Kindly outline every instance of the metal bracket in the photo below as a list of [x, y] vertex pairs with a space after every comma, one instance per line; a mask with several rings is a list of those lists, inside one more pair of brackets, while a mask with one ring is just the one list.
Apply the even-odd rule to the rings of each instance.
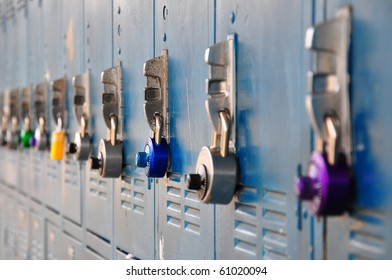
[[11, 119], [16, 118], [18, 121], [19, 123], [19, 89], [14, 89], [10, 91], [9, 100], [9, 105], [10, 115]]
[[10, 149], [16, 149], [18, 145], [20, 140], [19, 136], [20, 132], [19, 123], [19, 90], [17, 89], [13, 89], [9, 91], [8, 91], [6, 95], [6, 101], [5, 107], [8, 107], [6, 111], [6, 116], [10, 116], [7, 119], [8, 123], [10, 120], [11, 124], [11, 127], [8, 126], [7, 133], [7, 144]]
[[63, 78], [56, 80], [51, 83], [51, 88], [53, 92], [52, 101], [52, 116], [54, 121], [59, 129], [63, 130], [66, 126], [66, 112], [66, 82], [67, 84], [66, 76], [63, 77]]
[[[208, 100], [206, 102], [206, 108], [209, 118], [214, 130], [211, 149], [218, 149], [223, 156], [229, 151], [235, 154], [236, 124], [235, 120], [236, 118], [236, 78], [235, 73], [236, 69], [235, 54], [235, 47], [236, 35], [232, 34], [228, 36], [226, 41], [220, 42], [208, 48], [205, 53], [205, 62], [210, 65], [209, 70], [209, 77], [206, 81], [206, 89], [209, 96]], [[230, 129], [228, 138], [223, 137], [222, 129], [224, 131], [226, 121], [222, 120], [222, 112], [227, 112], [229, 117]]]
[[152, 59], [147, 61], [144, 65], [144, 74], [147, 78], [147, 85], [144, 90], [146, 104], [145, 102], [144, 106], [145, 116], [151, 130], [154, 135], [155, 141], [158, 145], [163, 137], [169, 144], [169, 123], [168, 100], [168, 50], [162, 50], [161, 55]]
[[311, 72], [308, 73], [308, 85], [310, 94], [306, 99], [306, 105], [310, 119], [315, 130], [326, 146], [328, 161], [331, 165], [335, 164], [335, 160], [340, 152], [345, 154], [349, 165], [351, 162], [351, 150], [352, 144], [350, 110], [348, 62], [349, 54], [352, 14], [351, 6], [344, 6], [338, 10], [335, 18], [324, 22], [308, 29], [306, 33], [306, 40], [305, 44], [306, 48], [313, 51], [313, 63]]
[[25, 123], [27, 120], [25, 119], [29, 119], [30, 124], [32, 120], [31, 109], [32, 95], [32, 91], [31, 87], [26, 87], [21, 90], [21, 116], [20, 114], [22, 121], [23, 119]]
[[47, 110], [47, 106], [48, 86], [46, 82], [45, 82], [38, 84], [35, 88], [35, 103], [34, 101], [35, 109], [35, 117], [38, 124], [39, 124], [39, 120], [42, 119], [44, 120], [45, 124], [44, 128], [46, 128], [47, 116], [48, 115]]
[[73, 101], [74, 107], [74, 114], [78, 123], [79, 129], [82, 136], [85, 132], [89, 132], [88, 119], [89, 121], [90, 111], [89, 105], [90, 103], [90, 73], [88, 69], [85, 73], [78, 75], [73, 77], [72, 84], [75, 90], [74, 93], [74, 97]]
[[[104, 119], [107, 127], [111, 132], [112, 118], [113, 116], [117, 117], [117, 127], [116, 132], [118, 141], [123, 139], [123, 100], [122, 93], [123, 95], [122, 82], [122, 65], [120, 61], [117, 66], [106, 70], [102, 72], [101, 77], [101, 81], [103, 84], [102, 105], [102, 110]], [[109, 134], [110, 137], [110, 131]]]

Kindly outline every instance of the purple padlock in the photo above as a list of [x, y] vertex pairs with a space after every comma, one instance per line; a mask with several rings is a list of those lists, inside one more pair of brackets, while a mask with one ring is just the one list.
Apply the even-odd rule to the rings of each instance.
[[346, 162], [344, 155], [340, 155], [338, 162], [334, 165], [329, 165], [326, 153], [313, 152], [310, 159], [307, 176], [299, 176], [296, 180], [294, 190], [298, 198], [306, 202], [307, 202], [310, 213], [317, 216], [328, 215], [341, 215], [347, 208], [351, 184], [350, 170]]

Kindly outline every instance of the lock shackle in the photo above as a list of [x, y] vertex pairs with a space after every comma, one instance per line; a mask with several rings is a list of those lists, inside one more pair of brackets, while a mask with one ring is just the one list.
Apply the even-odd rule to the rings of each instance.
[[219, 132], [214, 129], [212, 139], [211, 149], [214, 150], [218, 150], [223, 158], [227, 156], [229, 151], [229, 144], [231, 129], [231, 119], [229, 111], [226, 109], [222, 109], [224, 110], [219, 111], [218, 115], [219, 117]]
[[16, 116], [12, 116], [11, 121], [12, 126], [11, 127], [11, 131], [14, 133], [16, 133], [18, 129], [19, 121], [17, 117]]
[[63, 129], [63, 119], [61, 115], [58, 115], [57, 119], [57, 123], [56, 130], [58, 131], [62, 131]]
[[335, 165], [336, 161], [337, 163], [337, 158], [340, 152], [341, 134], [341, 130], [340, 123], [338, 118], [332, 115], [327, 115], [324, 120], [324, 124], [325, 134], [327, 135], [326, 144], [326, 148], [325, 150], [323, 146], [323, 151], [326, 152], [327, 156], [328, 163], [331, 165]]
[[115, 114], [111, 114], [110, 117], [110, 125], [111, 123], [110, 130], [110, 141], [113, 147], [114, 146], [115, 146], [117, 141], [117, 137], [118, 123], [118, 118]]
[[158, 145], [160, 145], [163, 133], [163, 119], [160, 113], [155, 113], [155, 125], [156, 123], [155, 131], [154, 135], [155, 141]]
[[27, 131], [31, 129], [31, 120], [29, 116], [27, 114], [24, 118], [24, 130], [25, 130]]
[[84, 138], [86, 133], [87, 133], [88, 119], [86, 114], [83, 114], [80, 119], [79, 131], [82, 138]]
[[40, 116], [38, 120], [39, 127], [39, 131], [42, 133], [46, 132], [45, 131], [45, 126], [46, 120], [45, 122], [45, 117], [41, 116]]

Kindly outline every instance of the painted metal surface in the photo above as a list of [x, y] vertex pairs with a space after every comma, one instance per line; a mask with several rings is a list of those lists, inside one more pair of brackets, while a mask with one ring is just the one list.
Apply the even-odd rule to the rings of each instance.
[[[307, 259], [312, 257], [311, 229], [310, 221], [305, 209], [301, 209], [293, 195], [292, 186], [297, 166], [305, 163], [304, 155], [308, 153], [310, 146], [310, 133], [302, 98], [306, 91], [304, 70], [307, 60], [304, 48], [304, 30], [311, 22], [311, 3], [306, 1], [298, 1], [290, 7], [281, 5], [281, 3], [268, 1], [262, 2], [255, 1], [250, 5], [243, 5], [238, 1], [217, 1], [216, 41], [225, 39], [227, 35], [234, 32], [238, 34], [237, 91], [237, 152], [239, 160], [242, 189], [229, 206], [217, 206], [217, 246], [218, 258], [261, 258], [274, 259], [303, 258]], [[255, 34], [254, 26], [259, 30]], [[277, 21], [276, 14], [281, 14]], [[295, 124], [290, 121], [295, 120]]]
[[[48, 153], [29, 150], [13, 151], [0, 147], [0, 168], [5, 172], [0, 177], [0, 257], [7, 259], [134, 259], [388, 259], [392, 258], [391, 219], [392, 192], [389, 187], [391, 159], [390, 144], [392, 137], [389, 121], [392, 117], [388, 106], [391, 102], [391, 37], [388, 32], [392, 7], [390, 1], [342, 0], [296, 0], [288, 5], [285, 0], [269, 1], [210, 0], [206, 1], [154, 0], [57, 1], [41, 0], [22, 1], [0, 0], [0, 91], [51, 81], [67, 75], [68, 134], [72, 138], [78, 124], [72, 115], [72, 76], [90, 71], [90, 101], [92, 154], [97, 154], [99, 139], [107, 139], [107, 131], [102, 114], [102, 95], [101, 72], [122, 62], [124, 100], [124, 168], [120, 179], [106, 179], [91, 171], [88, 163], [81, 164], [68, 155], [62, 162], [50, 161]], [[350, 62], [355, 191], [349, 212], [340, 217], [316, 218], [311, 216], [304, 205], [295, 198], [293, 188], [295, 176], [306, 168], [308, 155], [314, 148], [314, 135], [305, 111], [306, 73], [311, 67], [311, 55], [304, 47], [305, 33], [308, 27], [332, 17], [339, 6], [348, 3], [353, 5], [353, 29]], [[197, 157], [201, 147], [210, 145], [212, 131], [205, 108], [208, 67], [204, 61], [205, 50], [233, 33], [237, 33], [236, 153], [238, 157], [240, 184], [233, 200], [227, 205], [204, 204], [198, 200], [197, 193], [185, 189], [185, 175], [195, 172]], [[170, 164], [167, 175], [162, 179], [148, 179], [141, 168], [135, 166], [134, 155], [145, 146], [150, 131], [143, 112], [145, 79], [143, 75], [143, 63], [159, 55], [166, 48], [169, 55], [169, 128]], [[49, 90], [48, 103], [51, 111], [50, 99], [53, 93]], [[50, 131], [56, 127], [50, 120]]]
[[211, 131], [204, 105], [206, 97], [205, 90], [205, 80], [208, 75], [208, 70], [204, 62], [204, 50], [213, 43], [214, 25], [213, 1], [156, 1], [155, 26], [155, 55], [159, 54], [162, 49], [168, 49], [169, 55], [169, 136], [171, 166], [166, 177], [155, 186], [157, 198], [156, 205], [156, 212], [159, 220], [156, 239], [157, 245], [156, 259], [175, 259], [180, 255], [187, 259], [211, 259], [215, 257], [214, 232], [214, 206], [203, 204], [197, 199], [196, 191], [190, 191], [185, 188], [185, 174], [194, 172], [198, 153], [202, 146], [209, 143]]
[[[84, 8], [85, 14], [84, 35], [85, 49], [84, 56], [86, 68], [90, 70], [90, 117], [92, 148], [92, 154], [96, 155], [98, 151], [99, 140], [106, 137], [107, 131], [102, 114], [102, 93], [103, 87], [101, 83], [101, 72], [105, 69], [109, 68], [113, 66], [112, 24], [112, 1], [100, 1], [86, 0]], [[85, 186], [84, 191], [85, 205], [83, 206], [85, 213], [85, 225], [88, 230], [111, 241], [113, 229], [113, 180], [99, 177], [98, 173], [90, 171], [90, 167], [87, 162], [82, 173], [84, 177]]]
[[[353, 131], [353, 148], [355, 183], [355, 196], [351, 207], [352, 214], [340, 218], [328, 219], [327, 226], [327, 258], [332, 259], [392, 259], [390, 234], [391, 222], [391, 206], [392, 192], [390, 186], [392, 175], [389, 168], [391, 164], [391, 149], [389, 149], [392, 132], [388, 127], [390, 127], [389, 120], [392, 116], [388, 105], [392, 100], [390, 90], [392, 83], [390, 76], [392, 69], [392, 55], [388, 50], [392, 43], [392, 39], [387, 28], [391, 23], [391, 18], [388, 16], [392, 10], [392, 4], [388, 1], [369, 2], [360, 0], [353, 2], [353, 30], [352, 35], [350, 72]], [[335, 10], [341, 5], [350, 3], [351, 1], [329, 0], [325, 8], [326, 19], [332, 17]], [[343, 246], [336, 246], [336, 241], [343, 238]]]

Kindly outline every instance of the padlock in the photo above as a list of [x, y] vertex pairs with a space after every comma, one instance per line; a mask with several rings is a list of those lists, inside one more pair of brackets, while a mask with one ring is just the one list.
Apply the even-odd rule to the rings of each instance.
[[155, 141], [155, 139], [150, 137], [146, 143], [145, 148], [143, 152], [137, 152], [135, 160], [135, 164], [139, 167], [145, 168], [145, 173], [147, 177], [160, 178], [164, 177], [166, 173], [169, 163], [168, 157], [169, 153], [169, 147], [167, 143], [165, 138], [161, 138], [161, 143], [158, 145]]
[[110, 118], [111, 121], [110, 126], [110, 139], [107, 140], [101, 139], [99, 144], [99, 148], [98, 157], [90, 157], [90, 163], [91, 169], [98, 169], [100, 175], [105, 178], [117, 178], [121, 175], [123, 166], [123, 142], [117, 139], [118, 118], [113, 114]]
[[31, 140], [33, 137], [33, 133], [30, 127], [30, 119], [29, 117], [25, 117], [24, 122], [24, 126], [21, 132], [20, 138], [22, 147], [27, 148], [31, 146]]
[[26, 148], [30, 147], [32, 136], [33, 138], [33, 132], [30, 130], [26, 130], [22, 129], [21, 134], [21, 141], [22, 147]]
[[50, 159], [55, 160], [63, 160], [65, 141], [65, 132], [63, 131], [53, 131], [51, 137], [51, 144]]

